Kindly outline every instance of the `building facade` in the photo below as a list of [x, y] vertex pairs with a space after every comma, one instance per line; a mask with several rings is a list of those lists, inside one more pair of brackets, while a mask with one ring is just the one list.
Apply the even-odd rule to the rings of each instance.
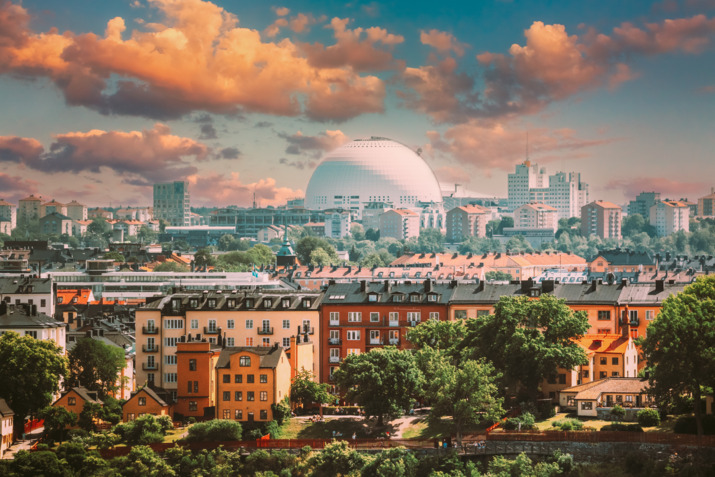
[[153, 193], [153, 207], [154, 219], [166, 221], [171, 226], [191, 226], [190, 215], [190, 198], [187, 181], [176, 181], [174, 182], [154, 184]]
[[332, 238], [341, 239], [349, 235], [350, 235], [351, 219], [350, 212], [341, 210], [339, 211], [326, 211], [325, 215], [324, 230], [324, 236]]
[[595, 235], [605, 239], [613, 238], [616, 239], [621, 239], [622, 209], [618, 206], [610, 202], [598, 200], [581, 207], [581, 231], [583, 236], [587, 237], [591, 235]]
[[449, 242], [459, 242], [469, 237], [486, 237], [486, 226], [491, 217], [491, 212], [487, 209], [478, 205], [466, 205], [450, 209], [446, 215], [446, 240]]
[[88, 210], [86, 205], [80, 203], [74, 200], [66, 205], [66, 215], [71, 218], [75, 221], [86, 221], [88, 218]]
[[715, 190], [711, 190], [711, 194], [705, 196], [698, 199], [697, 212], [698, 217], [715, 217]]
[[20, 225], [30, 226], [39, 224], [40, 214], [40, 210], [43, 200], [41, 196], [30, 195], [29, 197], [19, 200], [18, 205], [17, 220], [17, 224]]
[[[0, 199], [0, 219], [9, 223], [9, 231], [13, 230], [17, 225], [17, 207], [13, 204], [2, 199]], [[9, 232], [1, 232], [5, 233], [9, 235]]]
[[627, 210], [629, 215], [640, 214], [644, 219], [648, 219], [650, 215], [650, 211], [651, 207], [661, 200], [661, 194], [658, 192], [641, 192], [635, 199], [629, 202]]
[[555, 232], [558, 228], [558, 212], [556, 208], [542, 203], [532, 203], [523, 204], [514, 211], [514, 228], [522, 229], [547, 229]]
[[405, 209], [392, 209], [380, 215], [380, 237], [383, 238], [391, 237], [400, 240], [407, 239], [419, 236], [419, 228], [420, 218], [418, 214], [411, 210]]
[[657, 234], [662, 237], [672, 234], [681, 230], [685, 232], [689, 232], [689, 224], [690, 208], [685, 204], [679, 201], [672, 201], [667, 200], [660, 201], [653, 205], [650, 210], [650, 224], [655, 227]]

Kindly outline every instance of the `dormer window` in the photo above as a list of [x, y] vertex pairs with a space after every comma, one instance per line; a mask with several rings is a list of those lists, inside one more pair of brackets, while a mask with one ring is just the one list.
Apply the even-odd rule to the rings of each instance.
[[397, 295], [393, 295], [392, 300], [394, 302], [403, 302], [404, 300], [404, 296], [400, 294], [395, 294]]
[[376, 302], [378, 301], [378, 297], [377, 293], [369, 293], [368, 296], [368, 301], [371, 302]]
[[410, 302], [419, 302], [421, 297], [420, 296], [419, 294], [411, 294], [410, 297]]
[[73, 297], [71, 301], [72, 304], [77, 303], [77, 297]]
[[173, 299], [172, 302], [172, 307], [173, 311], [179, 311], [180, 309], [181, 304], [181, 300], [179, 299]]
[[235, 299], [228, 299], [227, 302], [227, 306], [230, 308], [234, 308], [236, 304]]
[[310, 308], [312, 304], [312, 302], [310, 298], [303, 298], [302, 303], [304, 308]]
[[427, 297], [428, 301], [431, 302], [436, 302], [437, 300], [437, 295], [435, 294], [429, 294]]
[[282, 302], [282, 308], [289, 308], [290, 306], [290, 299], [288, 298], [283, 298], [281, 304]]
[[263, 303], [265, 308], [269, 308], [272, 307], [272, 299], [270, 298], [265, 298]]
[[215, 308], [217, 303], [215, 298], [209, 298], [208, 300], [208, 304], [209, 308]]
[[254, 305], [254, 301], [252, 298], [249, 298], [245, 299], [245, 306], [248, 308], [252, 308]]
[[59, 297], [58, 298], [58, 304], [62, 304], [63, 302], [63, 297], [61, 296]]
[[198, 299], [194, 298], [193, 297], [190, 301], [190, 307], [194, 308], [198, 308]]
[[531, 289], [530, 292], [530, 296], [533, 297], [539, 297], [540, 295], [540, 290], [538, 289]]

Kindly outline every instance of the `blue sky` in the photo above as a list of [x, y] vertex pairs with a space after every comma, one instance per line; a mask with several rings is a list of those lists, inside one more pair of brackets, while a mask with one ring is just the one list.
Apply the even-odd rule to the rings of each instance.
[[386, 136], [423, 150], [423, 156], [443, 183], [460, 182], [479, 194], [505, 196], [507, 174], [523, 157], [528, 132], [531, 158], [551, 171], [578, 171], [591, 188], [591, 198], [624, 203], [642, 190], [660, 190], [665, 197], [697, 199], [715, 186], [714, 131], [715, 91], [715, 0], [538, 2], [534, 1], [416, 2], [290, 2], [276, 3], [196, 0], [52, 1], [0, 2], [0, 197], [14, 202], [31, 192], [66, 202], [76, 199], [89, 205], [149, 205], [153, 181], [190, 179], [193, 205], [249, 205], [255, 191], [261, 205], [275, 205], [302, 194], [321, 155], [345, 141], [372, 135]]

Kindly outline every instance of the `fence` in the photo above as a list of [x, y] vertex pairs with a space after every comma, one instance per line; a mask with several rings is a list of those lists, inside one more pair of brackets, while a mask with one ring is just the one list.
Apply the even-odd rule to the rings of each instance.
[[554, 442], [561, 441], [594, 443], [625, 442], [649, 444], [659, 444], [715, 447], [715, 435], [702, 436], [683, 434], [647, 432], [590, 431], [504, 431], [500, 432], [491, 432], [487, 434], [487, 441], [516, 441], [539, 442]]
[[24, 426], [24, 433], [26, 434], [34, 430], [43, 426], [44, 424], [44, 420], [42, 419], [34, 419], [27, 421]]

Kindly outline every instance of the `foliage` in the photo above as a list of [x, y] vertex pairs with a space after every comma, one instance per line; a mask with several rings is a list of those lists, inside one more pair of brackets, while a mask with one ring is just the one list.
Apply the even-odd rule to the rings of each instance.
[[61, 348], [51, 341], [34, 339], [30, 336], [21, 337], [15, 332], [6, 332], [0, 338], [0, 383], [0, 397], [4, 398], [15, 414], [14, 425], [16, 435], [22, 435], [25, 416], [38, 412], [52, 402], [53, 396], [59, 389], [59, 381], [61, 377], [67, 374], [67, 360]]
[[439, 229], [431, 228], [422, 228], [417, 241], [417, 247], [415, 252], [424, 253], [440, 253], [445, 251], [444, 245], [445, 237]]
[[635, 432], [644, 432], [642, 427], [638, 424], [625, 424], [616, 422], [616, 423], [605, 425], [599, 431], [614, 431]]
[[470, 236], [459, 245], [458, 252], [461, 254], [467, 254], [471, 253], [476, 254], [482, 254], [490, 252], [503, 252], [504, 248], [499, 240], [491, 238], [483, 238]]
[[530, 458], [524, 453], [520, 453], [514, 460], [510, 460], [503, 456], [497, 456], [489, 463], [487, 476], [499, 477], [504, 476], [535, 477], [542, 477], [555, 476], [563, 473], [558, 462], [539, 462], [534, 465]]
[[552, 422], [552, 426], [562, 431], [568, 431], [579, 430], [583, 429], [583, 422], [577, 419], [568, 418], [557, 420]]
[[448, 321], [428, 320], [407, 331], [406, 339], [416, 348], [421, 349], [427, 347], [439, 350], [447, 350], [451, 348], [464, 337], [465, 331], [464, 321], [460, 320], [452, 321]]
[[270, 248], [262, 244], [258, 244], [244, 251], [233, 251], [217, 256], [215, 260], [215, 268], [227, 271], [250, 271], [254, 265], [256, 266], [269, 265], [275, 262], [275, 256]]
[[257, 475], [261, 472], [267, 473], [272, 472], [276, 475], [286, 475], [283, 470], [291, 469], [297, 467], [298, 461], [298, 457], [285, 450], [277, 450], [270, 453], [263, 450], [256, 450], [246, 457], [241, 470], [241, 475], [252, 476]]
[[511, 252], [523, 252], [530, 253], [534, 251], [534, 250], [530, 244], [523, 235], [514, 235], [509, 239], [505, 245], [506, 251]]
[[392, 448], [379, 454], [362, 469], [361, 477], [408, 477], [417, 475], [416, 471], [419, 463], [413, 452], [401, 447]]
[[507, 272], [499, 271], [490, 271], [485, 274], [485, 280], [490, 281], [510, 281], [514, 279], [511, 274]]
[[701, 386], [712, 386], [715, 373], [715, 276], [710, 275], [698, 278], [694, 283], [686, 287], [683, 292], [664, 300], [662, 310], [648, 328], [648, 335], [639, 341], [644, 357], [648, 364], [650, 391], [661, 408], [675, 401], [677, 395], [691, 394], [695, 402], [695, 416], [699, 436], [703, 433], [701, 408], [698, 404], [702, 398]]
[[169, 260], [162, 263], [154, 267], [153, 271], [158, 272], [185, 272], [189, 271], [189, 267], [178, 263], [174, 261]]
[[[307, 236], [299, 240], [295, 248], [296, 255], [299, 261], [304, 264], [311, 264], [312, 255], [315, 250], [322, 249], [328, 258], [328, 263], [338, 263], [339, 260], [335, 249], [326, 239], [317, 237]], [[318, 255], [323, 258], [323, 253]]]
[[113, 432], [122, 437], [122, 441], [130, 445], [147, 444], [163, 441], [163, 437], [166, 435], [166, 431], [172, 428], [173, 424], [170, 417], [164, 416], [157, 418], [149, 414], [145, 414], [132, 421], [116, 425]]
[[187, 441], [225, 441], [240, 440], [242, 433], [242, 427], [239, 422], [230, 420], [219, 420], [218, 419], [197, 423], [191, 426], [188, 431]]
[[355, 402], [363, 406], [366, 416], [378, 416], [378, 425], [382, 425], [384, 416], [394, 416], [411, 407], [413, 397], [417, 395], [423, 383], [423, 376], [417, 366], [415, 358], [412, 352], [408, 350], [399, 350], [391, 346], [375, 349], [367, 353], [347, 356], [343, 361], [334, 375], [335, 382], [341, 388], [347, 390], [346, 401]]
[[90, 431], [94, 430], [94, 419], [99, 417], [101, 413], [102, 406], [98, 403], [93, 403], [85, 401], [83, 408], [77, 420], [77, 424], [80, 428], [85, 430]]
[[380, 233], [379, 229], [370, 228], [365, 231], [365, 239], [368, 240], [376, 242], [380, 239]]
[[45, 435], [62, 443], [65, 433], [65, 429], [76, 424], [77, 422], [77, 415], [60, 406], [47, 406], [39, 414], [42, 419], [44, 419]]
[[617, 423], [621, 421], [625, 415], [626, 412], [624, 408], [618, 404], [616, 404], [611, 408], [610, 413], [610, 415], [611, 419], [617, 422]]
[[122, 263], [126, 261], [124, 256], [122, 253], [115, 251], [112, 251], [105, 253], [103, 257], [105, 259], [110, 259], [116, 262], [120, 262]]
[[302, 370], [296, 374], [290, 389], [290, 398], [293, 403], [299, 404], [304, 407], [311, 403], [326, 404], [330, 402], [333, 398], [329, 391], [330, 385], [326, 383], [318, 383], [315, 378], [314, 374], [310, 371], [306, 370]]
[[[673, 429], [675, 433], [691, 434], [695, 434], [699, 433], [695, 416], [684, 416], [677, 419]], [[702, 417], [702, 435], [715, 435], [715, 416], [711, 415], [706, 415]]]
[[660, 413], [655, 409], [643, 409], [637, 412], [637, 420], [640, 425], [644, 427], [651, 427], [660, 425], [661, 420], [660, 417]]
[[312, 476], [319, 477], [356, 476], [360, 474], [360, 471], [369, 460], [368, 457], [351, 449], [347, 441], [339, 441], [326, 445], [323, 451], [313, 454], [308, 460], [308, 465], [313, 469]]
[[194, 255], [194, 264], [196, 268], [200, 268], [212, 266], [216, 263], [213, 257], [209, 248], [203, 248], [198, 250]]
[[21, 449], [16, 455], [10, 467], [16, 476], [68, 477], [71, 475], [66, 463], [61, 462], [58, 458], [56, 453], [49, 451], [29, 452]]
[[108, 422], [114, 425], [121, 421], [122, 415], [122, 405], [123, 401], [118, 400], [111, 396], [106, 396], [103, 400], [103, 405], [99, 414], [98, 417], [104, 421]]
[[176, 475], [173, 469], [157, 454], [149, 447], [143, 445], [137, 445], [131, 449], [130, 453], [125, 457], [116, 458], [112, 463], [114, 468], [120, 469], [122, 477], [172, 477]]
[[522, 383], [532, 403], [537, 400], [539, 386], [543, 379], [554, 376], [558, 368], [571, 369], [578, 365], [587, 363], [586, 354], [572, 339], [582, 336], [588, 329], [589, 325], [586, 312], [582, 311], [574, 312], [566, 306], [564, 300], [560, 300], [546, 293], [537, 300], [531, 300], [527, 297], [503, 296], [495, 305], [495, 314], [466, 321], [467, 330], [465, 338], [458, 347], [464, 357], [474, 359], [485, 358], [493, 363], [494, 368], [502, 372], [507, 383]]
[[520, 416], [507, 419], [507, 421], [501, 426], [507, 430], [530, 430], [535, 429], [535, 419], [534, 415], [528, 412], [524, 412]]
[[98, 340], [86, 337], [79, 340], [69, 353], [70, 369], [68, 384], [72, 387], [81, 385], [92, 391], [97, 391], [101, 399], [115, 391], [119, 372], [126, 366], [124, 350], [118, 346], [108, 345]]

